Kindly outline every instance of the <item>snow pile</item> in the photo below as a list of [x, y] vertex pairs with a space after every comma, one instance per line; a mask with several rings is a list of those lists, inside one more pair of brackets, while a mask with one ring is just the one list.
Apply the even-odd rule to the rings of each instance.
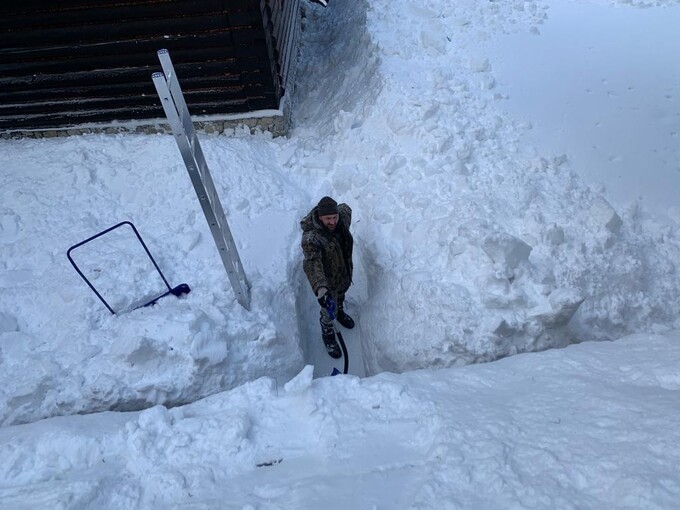
[[[2, 202], [0, 323], [2, 375], [0, 390], [0, 423], [30, 422], [40, 417], [110, 409], [140, 409], [149, 405], [186, 403], [263, 375], [288, 379], [303, 366], [290, 285], [291, 254], [297, 240], [298, 205], [304, 200], [280, 171], [268, 137], [207, 139], [203, 147], [213, 166], [222, 196], [253, 287], [253, 311], [248, 313], [237, 304], [173, 139], [166, 136], [83, 136], [65, 139], [6, 141], [0, 155]], [[113, 308], [124, 313], [111, 315], [75, 272], [66, 258], [67, 248], [125, 219], [133, 222], [172, 287], [185, 282], [193, 289], [186, 298], [165, 297], [154, 307], [125, 312], [129, 305], [167, 290], [130, 228], [125, 226], [72, 251], [73, 258]], [[258, 236], [247, 235], [254, 228]]]
[[0, 507], [7, 508], [129, 509], [134, 508], [314, 509], [373, 508], [635, 508], [666, 509], [676, 507], [680, 486], [676, 468], [680, 460], [677, 399], [679, 389], [680, 338], [640, 335], [616, 342], [590, 343], [544, 353], [521, 355], [490, 364], [437, 371], [419, 371], [398, 375], [385, 373], [372, 378], [336, 377], [313, 380], [310, 366], [282, 388], [265, 378], [173, 410], [158, 406], [140, 412], [52, 418], [34, 424], [0, 428]]
[[[370, 3], [366, 27], [374, 46], [366, 46], [362, 70], [378, 56], [381, 87], [370, 110], [361, 105], [347, 112], [347, 100], [358, 84], [344, 79], [335, 91], [325, 88], [317, 108], [344, 122], [319, 144], [327, 156], [324, 170], [331, 180], [325, 190], [341, 191], [341, 198], [356, 208], [358, 245], [366, 268], [368, 301], [361, 304], [361, 333], [368, 372], [374, 373], [488, 360], [523, 351], [563, 346], [574, 340], [615, 337], [656, 323], [673, 321], [678, 315], [678, 286], [673, 263], [680, 254], [675, 228], [641, 224], [637, 210], [615, 211], [598, 190], [589, 188], [572, 172], [567, 155], [540, 156], [517, 141], [526, 126], [518, 125], [493, 106], [503, 98], [494, 89], [493, 63], [485, 48], [495, 34], [513, 30], [534, 31], [547, 14], [543, 2], [427, 2], [416, 5], [406, 2]], [[336, 23], [347, 4], [338, 0], [323, 20], [317, 20], [319, 33], [333, 33], [324, 23]], [[337, 47], [333, 38], [329, 43], [328, 76]], [[317, 179], [319, 169], [307, 170], [303, 164], [300, 170]], [[350, 33], [349, 41], [362, 40], [360, 35]], [[358, 52], [347, 52], [354, 61]]]

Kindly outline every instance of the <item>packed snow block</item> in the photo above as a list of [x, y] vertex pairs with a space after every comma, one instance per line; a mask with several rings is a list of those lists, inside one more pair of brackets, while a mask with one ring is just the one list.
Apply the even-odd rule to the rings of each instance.
[[310, 388], [312, 384], [313, 378], [314, 366], [310, 365], [306, 365], [300, 373], [285, 384], [284, 389], [287, 394], [298, 394], [302, 393]]
[[564, 243], [565, 239], [564, 229], [554, 223], [553, 225], [546, 230], [544, 234], [544, 240], [548, 243], [553, 246], [558, 246]]
[[507, 233], [498, 233], [486, 236], [483, 241], [481, 247], [486, 254], [494, 263], [503, 265], [508, 270], [512, 272], [522, 263], [527, 261], [532, 249], [527, 243]]
[[0, 333], [14, 332], [19, 330], [18, 323], [15, 317], [9, 314], [0, 311]]
[[486, 331], [483, 336], [488, 338], [491, 341], [486, 345], [481, 346], [483, 351], [479, 353], [474, 361], [477, 362], [490, 361], [522, 352], [534, 351], [540, 336], [543, 332], [542, 328], [535, 328], [535, 324], [530, 321], [523, 320], [521, 316], [509, 316], [505, 318], [501, 317], [493, 317], [486, 321], [484, 327]]
[[547, 328], [554, 328], [566, 326], [585, 299], [578, 289], [568, 288], [559, 288], [552, 291], [548, 297], [548, 302], [551, 308], [533, 316], [537, 319]]
[[512, 326], [504, 319], [499, 318], [495, 326], [492, 330], [492, 333], [498, 337], [503, 338], [510, 338], [521, 331], [516, 327]]
[[490, 309], [502, 309], [521, 308], [527, 306], [528, 298], [526, 292], [521, 286], [511, 284], [507, 278], [498, 278], [494, 277], [488, 279], [481, 295], [481, 299], [484, 306]]
[[209, 330], [203, 330], [196, 333], [192, 340], [189, 351], [193, 359], [213, 367], [223, 362], [227, 357], [228, 351], [226, 341]]
[[589, 209], [589, 215], [591, 223], [612, 233], [618, 233], [620, 230], [623, 223], [620, 217], [609, 203], [603, 198], [599, 198]]

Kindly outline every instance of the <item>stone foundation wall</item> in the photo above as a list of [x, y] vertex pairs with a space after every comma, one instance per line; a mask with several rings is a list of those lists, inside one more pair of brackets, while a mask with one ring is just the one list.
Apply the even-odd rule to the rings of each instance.
[[[43, 138], [63, 137], [95, 133], [113, 134], [126, 133], [138, 133], [149, 134], [168, 133], [172, 132], [168, 123], [160, 122], [136, 123], [122, 123], [118, 125], [108, 125], [40, 130], [23, 130], [0, 132], [0, 139]], [[283, 115], [278, 116], [224, 120], [194, 121], [194, 127], [199, 134], [221, 134], [230, 135], [238, 131], [247, 129], [252, 133], [260, 131], [264, 132], [269, 131], [275, 136], [282, 136], [287, 134], [289, 127], [289, 119]]]

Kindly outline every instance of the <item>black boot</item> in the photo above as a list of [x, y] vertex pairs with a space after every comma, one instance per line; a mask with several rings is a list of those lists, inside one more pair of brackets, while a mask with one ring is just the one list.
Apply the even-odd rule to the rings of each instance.
[[334, 328], [332, 324], [325, 324], [321, 321], [322, 334], [322, 338], [327, 351], [330, 356], [336, 359], [341, 357], [342, 353], [339, 345], [337, 342]]
[[344, 327], [348, 329], [352, 329], [355, 325], [355, 323], [351, 316], [345, 313], [342, 304], [339, 304], [337, 312], [337, 321]]

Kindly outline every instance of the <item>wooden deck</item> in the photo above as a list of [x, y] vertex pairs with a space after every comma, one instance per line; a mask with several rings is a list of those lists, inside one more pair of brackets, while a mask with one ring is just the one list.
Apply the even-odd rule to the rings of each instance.
[[169, 50], [192, 116], [226, 116], [279, 108], [295, 58], [299, 20], [299, 0], [40, 0], [0, 3], [0, 131], [36, 130], [165, 119], [150, 76], [161, 69], [155, 52], [163, 47]]

